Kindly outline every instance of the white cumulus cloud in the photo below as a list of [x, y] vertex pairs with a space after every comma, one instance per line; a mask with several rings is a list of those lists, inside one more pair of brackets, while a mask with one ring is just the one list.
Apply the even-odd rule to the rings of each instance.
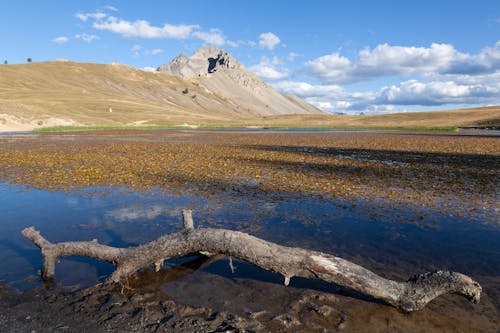
[[[190, 39], [195, 39], [203, 41], [204, 43], [219, 46], [227, 45], [231, 47], [237, 47], [244, 45], [253, 47], [257, 45], [256, 41], [234, 40], [227, 39], [221, 29], [213, 28], [207, 30], [201, 29], [200, 25], [196, 24], [172, 24], [168, 23], [161, 25], [155, 25], [144, 19], [130, 20], [120, 18], [98, 11], [91, 13], [76, 13], [75, 16], [83, 22], [89, 21], [94, 29], [112, 32], [126, 38], [153, 39], [177, 39], [181, 40]], [[265, 33], [260, 35], [260, 47], [271, 49], [280, 42], [279, 38], [272, 33]], [[105, 6], [104, 8], [108, 10], [116, 11], [115, 9]]]
[[455, 104], [496, 103], [500, 102], [500, 84], [497, 82], [489, 85], [479, 84], [459, 84], [453, 81], [441, 81], [421, 82], [417, 80], [409, 80], [396, 85], [382, 88], [378, 93], [376, 103], [384, 104], [407, 105], [432, 105]]
[[287, 71], [281, 72], [279, 71], [275, 68], [268, 66], [261, 66], [258, 65], [250, 67], [250, 70], [256, 74], [258, 76], [265, 80], [280, 80], [285, 78], [289, 75]]
[[375, 113], [394, 112], [397, 106], [438, 106], [450, 104], [465, 104], [475, 105], [480, 104], [484, 105], [489, 104], [496, 105], [500, 103], [500, 75], [488, 75], [489, 80], [485, 79], [480, 82], [475, 81], [458, 83], [454, 81], [435, 81], [425, 82], [417, 80], [410, 80], [371, 91], [359, 91], [349, 92], [339, 85], [315, 85], [304, 82], [284, 81], [274, 83], [273, 87], [282, 92], [296, 95], [324, 110], [355, 113], [364, 112]]
[[296, 95], [300, 97], [328, 97], [334, 99], [340, 97], [343, 93], [343, 88], [338, 85], [314, 85], [306, 82], [288, 81], [282, 81], [273, 84], [273, 87], [283, 92]]
[[434, 43], [429, 47], [399, 46], [393, 46], [386, 44], [381, 44], [372, 49], [366, 48], [358, 52], [358, 60], [352, 60], [335, 52], [306, 62], [305, 67], [308, 72], [323, 83], [329, 84], [334, 83], [354, 83], [383, 77], [419, 75], [426, 76], [452, 74], [469, 74], [492, 73], [500, 69], [500, 41], [492, 47], [486, 47], [477, 54], [469, 54], [460, 52], [451, 45]]
[[102, 21], [96, 21], [93, 23], [93, 27], [98, 30], [106, 30], [120, 35], [126, 38], [133, 38], [156, 39], [160, 38], [175, 39], [185, 39], [189, 37], [193, 31], [199, 27], [198, 25], [182, 25], [165, 24], [162, 26], [153, 26], [148, 21], [144, 20], [129, 21], [110, 16]]
[[271, 32], [268, 32], [260, 34], [258, 43], [259, 47], [264, 48], [271, 50], [281, 42], [279, 37], [273, 33]]
[[266, 57], [262, 57], [259, 63], [248, 68], [254, 73], [261, 78], [265, 80], [282, 80], [288, 77], [289, 73], [287, 69], [282, 66], [284, 62], [280, 58], [275, 56], [271, 58]]
[[453, 60], [446, 69], [439, 74], [454, 74], [475, 75], [493, 73], [500, 70], [500, 41], [497, 41], [494, 46], [483, 48], [479, 54], [467, 54], [461, 53], [460, 56]]
[[199, 39], [208, 44], [212, 44], [217, 46], [221, 46], [225, 44], [226, 43], [226, 39], [222, 32], [218, 29], [210, 29], [208, 32], [204, 31], [196, 31], [192, 33], [193, 36]]
[[100, 20], [105, 18], [108, 15], [102, 12], [94, 12], [92, 13], [77, 13], [76, 12], [75, 17], [84, 22], [85, 22], [89, 19]]
[[356, 70], [361, 73], [366, 69], [369, 73], [373, 71], [377, 76], [379, 72], [384, 72], [390, 75], [395, 74], [411, 74], [417, 71], [440, 71], [446, 68], [450, 62], [461, 57], [461, 55], [451, 44], [444, 44], [432, 43], [430, 47], [417, 47], [393, 46], [386, 44], [379, 45], [372, 50], [366, 49], [359, 52], [360, 59], [356, 66]]
[[349, 81], [350, 77], [351, 77], [352, 67], [351, 61], [347, 58], [336, 53], [333, 53], [328, 55], [322, 56], [314, 60], [305, 63], [306, 69], [310, 70], [313, 75], [318, 77], [321, 80], [328, 83]]

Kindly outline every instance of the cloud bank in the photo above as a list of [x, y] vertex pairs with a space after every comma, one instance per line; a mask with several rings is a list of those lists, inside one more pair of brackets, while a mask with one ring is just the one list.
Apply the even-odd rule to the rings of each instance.
[[[451, 45], [434, 43], [427, 47], [392, 46], [387, 44], [381, 44], [372, 49], [365, 48], [357, 54], [357, 59], [350, 59], [335, 52], [305, 62], [301, 72], [318, 82], [313, 84], [307, 82], [290, 80], [274, 82], [273, 86], [282, 92], [294, 94], [324, 110], [335, 112], [357, 113], [362, 112], [390, 112], [404, 109], [411, 106], [476, 105], [500, 104], [500, 41], [491, 46], [486, 47], [476, 54], [461, 53]], [[355, 84], [377, 79], [396, 82], [371, 91], [356, 91]]]
[[[175, 39], [179, 40], [194, 39], [198, 39], [204, 43], [219, 46], [227, 45], [233, 47], [238, 47], [243, 45], [271, 50], [280, 43], [279, 37], [272, 32], [268, 32], [260, 34], [258, 42], [253, 41], [233, 40], [228, 39], [220, 29], [214, 28], [207, 30], [202, 30], [199, 24], [172, 24], [168, 23], [157, 26], [150, 23], [149, 21], [141, 19], [131, 21], [113, 16], [103, 12], [98, 11], [90, 13], [76, 13], [75, 17], [83, 22], [92, 21], [91, 27], [97, 30], [112, 32], [125, 38], [134, 39]], [[118, 10], [113, 7], [113, 12]], [[106, 9], [111, 10], [108, 6]]]
[[147, 20], [126, 21], [109, 15], [105, 20], [98, 20], [92, 24], [93, 28], [100, 30], [105, 30], [119, 34], [126, 38], [140, 38], [151, 39], [158, 38], [181, 39], [187, 39], [198, 26], [196, 25], [181, 25], [165, 24], [162, 26], [152, 26]]
[[374, 91], [350, 92], [340, 85], [315, 85], [305, 82], [283, 81], [272, 84], [277, 89], [285, 93], [294, 94], [322, 109], [327, 111], [352, 113], [367, 112], [378, 112], [395, 111], [397, 106], [439, 106], [449, 104], [468, 104], [472, 105], [483, 104], [500, 104], [500, 74], [484, 76], [482, 83], [451, 81], [453, 80], [424, 82], [415, 79], [384, 87]]
[[422, 75], [447, 74], [465, 74], [469, 75], [491, 73], [497, 71], [500, 67], [500, 41], [492, 47], [486, 47], [479, 54], [473, 55], [459, 52], [451, 44], [440, 44], [434, 43], [429, 47], [417, 47], [393, 46], [386, 44], [377, 45], [373, 50], [367, 48], [360, 51], [357, 60], [351, 60], [337, 52], [319, 57], [306, 62], [305, 66], [311, 76], [323, 83], [355, 83], [388, 76], [406, 76], [414, 74]]

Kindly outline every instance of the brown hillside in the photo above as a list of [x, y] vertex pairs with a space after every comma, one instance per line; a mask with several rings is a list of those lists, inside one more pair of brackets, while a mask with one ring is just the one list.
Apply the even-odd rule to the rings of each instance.
[[[238, 101], [209, 90], [193, 80], [176, 77], [157, 72], [146, 72], [126, 65], [116, 64], [109, 65], [68, 62], [44, 62], [18, 65], [0, 65], [0, 131], [13, 130], [30, 130], [36, 127], [59, 125], [184, 125], [255, 126], [331, 127], [347, 126], [360, 127], [428, 127], [459, 126], [499, 126], [500, 106], [449, 111], [404, 113], [369, 116], [353, 116], [320, 114], [257, 116], [260, 112], [239, 106]], [[295, 97], [284, 96], [289, 101], [302, 108], [314, 112], [315, 108]]]
[[410, 112], [374, 115], [292, 115], [265, 117], [262, 124], [271, 123], [281, 126], [291, 126], [295, 124], [301, 124], [302, 126], [347, 127], [427, 127], [470, 127], [481, 126], [500, 127], [500, 106], [492, 106], [488, 107], [472, 108], [441, 111], [419, 112]]
[[[226, 106], [226, 102], [223, 98], [198, 87], [188, 81], [160, 73], [147, 72], [128, 66], [117, 64], [108, 65], [66, 62], [47, 62], [18, 65], [0, 65], [0, 112], [4, 124], [9, 121], [23, 123], [33, 126], [68, 123], [94, 125], [155, 124], [155, 123], [172, 124], [196, 119], [200, 123], [222, 122], [228, 119], [237, 119], [248, 116], [242, 112]], [[112, 112], [107, 111], [112, 106]]]

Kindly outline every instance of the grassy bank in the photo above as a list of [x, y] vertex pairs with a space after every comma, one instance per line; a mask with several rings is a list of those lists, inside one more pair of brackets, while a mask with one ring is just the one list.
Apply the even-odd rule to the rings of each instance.
[[298, 130], [302, 129], [307, 130], [343, 130], [347, 131], [352, 130], [364, 130], [371, 131], [369, 130], [384, 131], [432, 131], [455, 132], [460, 129], [457, 127], [407, 127], [401, 126], [397, 127], [383, 126], [382, 127], [378, 126], [320, 126], [298, 127], [270, 126], [265, 126], [261, 129], [270, 130], [284, 130], [282, 129]]
[[233, 129], [236, 130], [246, 129], [263, 130], [343, 130], [347, 131], [352, 130], [363, 130], [394, 131], [431, 131], [454, 132], [459, 131], [458, 127], [376, 127], [348, 126], [265, 126], [251, 127], [242, 125], [226, 126], [209, 125], [196, 127], [159, 125], [151, 125], [149, 126], [59, 126], [35, 128], [33, 131], [39, 133], [65, 132], [78, 131], [93, 131], [116, 130], [141, 130], [164, 129], [200, 129], [205, 130], [209, 129], [218, 130], [218, 129], [229, 130]]
[[184, 128], [179, 126], [164, 126], [153, 125], [149, 126], [57, 126], [36, 128], [32, 131], [39, 133], [54, 132], [61, 132], [82, 131], [90, 131], [113, 130], [140, 130], [163, 129], [167, 129]]

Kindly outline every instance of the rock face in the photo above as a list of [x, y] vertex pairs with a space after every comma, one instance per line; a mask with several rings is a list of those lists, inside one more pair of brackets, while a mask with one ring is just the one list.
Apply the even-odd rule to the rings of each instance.
[[242, 67], [242, 65], [226, 52], [213, 46], [208, 46], [200, 49], [190, 57], [184, 54], [181, 54], [175, 58], [170, 63], [159, 66], [159, 71], [168, 74], [186, 78], [201, 76], [212, 74], [220, 70], [229, 69], [238, 69]]
[[242, 113], [251, 116], [262, 116], [288, 114], [301, 114], [322, 113], [322, 111], [296, 97], [290, 98], [280, 94], [247, 69], [227, 52], [214, 46], [207, 46], [200, 49], [190, 57], [182, 54], [177, 57], [167, 64], [162, 65], [158, 68], [160, 72], [192, 81], [214, 94], [222, 98], [230, 105]]

